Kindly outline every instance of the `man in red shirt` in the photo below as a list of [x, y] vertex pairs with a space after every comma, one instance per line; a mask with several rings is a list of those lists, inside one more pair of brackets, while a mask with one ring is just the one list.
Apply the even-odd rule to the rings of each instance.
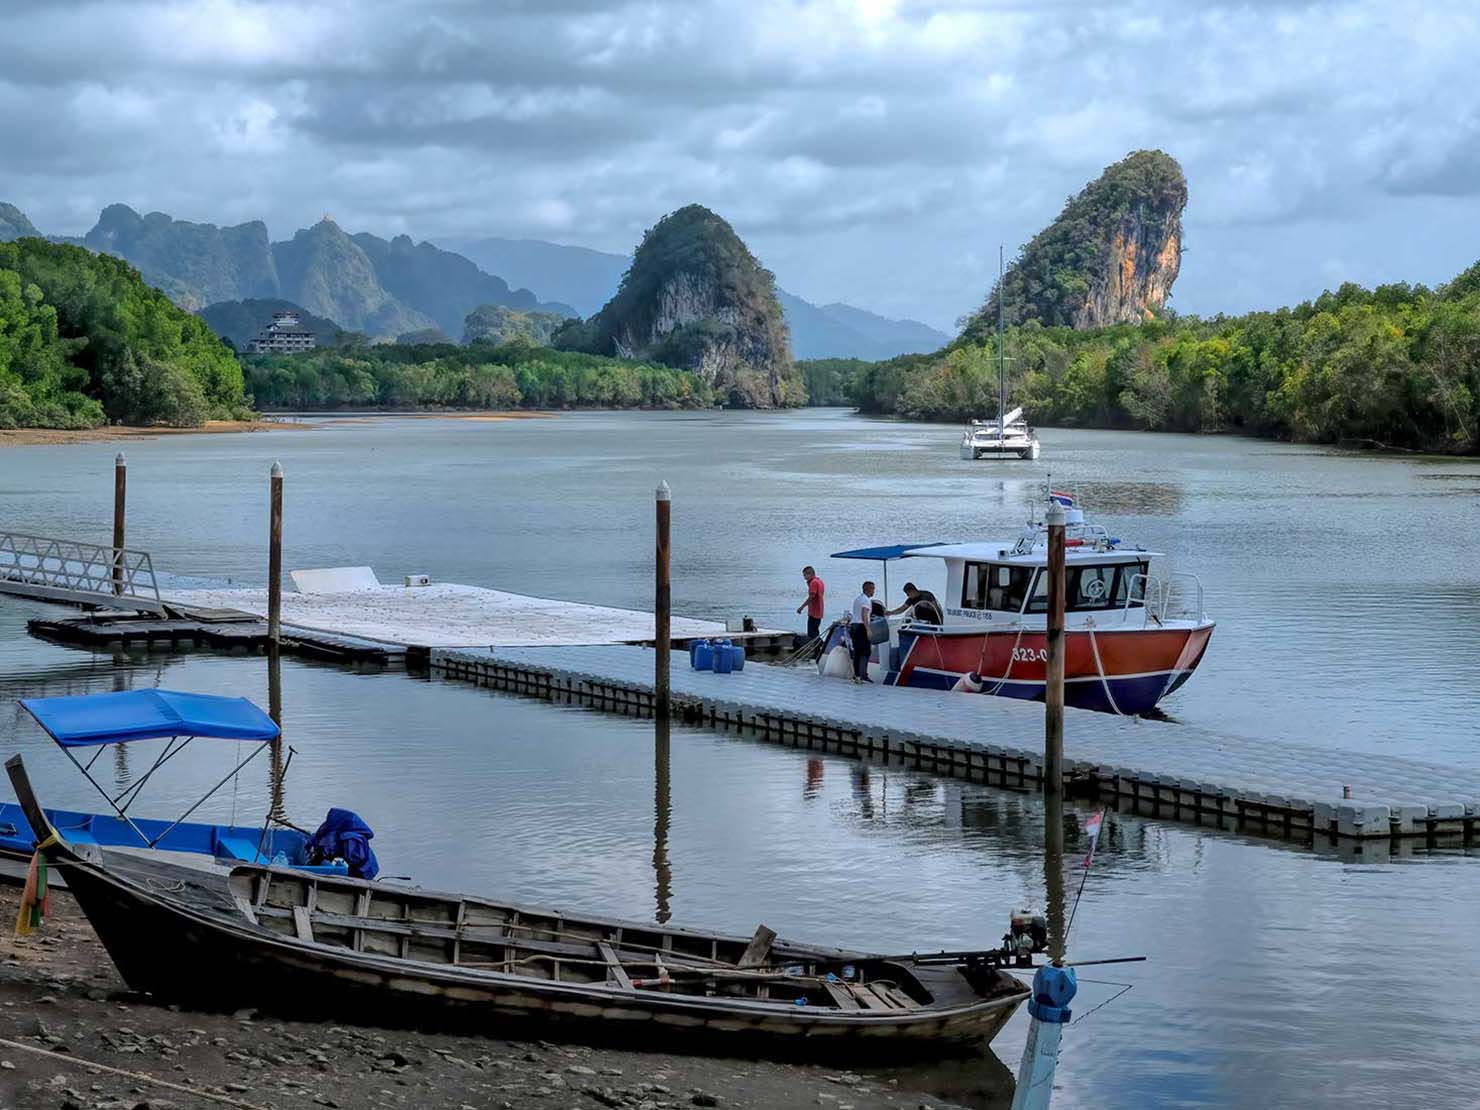
[[807, 641], [811, 642], [818, 638], [825, 609], [824, 596], [825, 584], [816, 574], [814, 568], [810, 565], [803, 568], [802, 574], [807, 586], [807, 595], [802, 604], [798, 606], [796, 612], [800, 614], [806, 608], [808, 618], [807, 633]]

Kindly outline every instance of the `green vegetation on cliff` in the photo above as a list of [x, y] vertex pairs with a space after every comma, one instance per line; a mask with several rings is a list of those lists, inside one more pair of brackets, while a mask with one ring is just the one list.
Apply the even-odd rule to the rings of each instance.
[[498, 344], [503, 344], [520, 341], [535, 345], [548, 345], [555, 331], [565, 324], [567, 318], [553, 313], [528, 311], [495, 304], [485, 304], [474, 309], [464, 320], [462, 342], [468, 344], [482, 340]]
[[711, 389], [693, 375], [674, 368], [539, 347], [520, 342], [501, 346], [481, 341], [466, 347], [452, 344], [352, 346], [288, 356], [250, 356], [245, 363], [248, 386], [257, 404], [269, 408], [424, 407], [491, 409], [606, 407], [709, 407], [715, 402]]
[[245, 410], [241, 365], [202, 320], [178, 308], [161, 292], [145, 284], [139, 273], [125, 262], [76, 247], [27, 238], [0, 244], [0, 426], [83, 428], [111, 422], [196, 426], [208, 418], [240, 416]]
[[[1035, 423], [1183, 431], [1230, 431], [1305, 442], [1359, 442], [1407, 449], [1457, 453], [1480, 453], [1480, 267], [1479, 263], [1437, 291], [1401, 283], [1366, 290], [1350, 283], [1296, 307], [1231, 318], [1174, 318], [1086, 331], [1029, 324], [1008, 330], [1009, 405], [1023, 405]], [[962, 342], [948, 351], [867, 365], [854, 375], [852, 397], [864, 411], [927, 419], [961, 420], [995, 414], [996, 372], [994, 344]]]
[[[1036, 321], [1044, 326], [1085, 328], [1137, 322], [1160, 314], [1179, 271], [1182, 236], [1181, 215], [1188, 198], [1186, 181], [1177, 160], [1160, 151], [1138, 151], [1106, 169], [1101, 176], [1068, 201], [1059, 217], [1031, 240], [1007, 270], [1003, 284], [1006, 292], [1003, 314], [1008, 325]], [[999, 290], [995, 288], [983, 307], [967, 321], [962, 340], [981, 341], [997, 327]]]
[[[239, 353], [248, 350], [248, 344], [271, 323], [275, 312], [290, 311], [298, 313], [301, 327], [314, 334], [318, 346], [334, 346], [351, 339], [352, 333], [348, 333], [332, 320], [312, 314], [293, 302], [276, 298], [262, 298], [214, 303], [196, 312], [223, 340], [227, 340]], [[354, 337], [363, 343], [365, 336]]]
[[773, 275], [762, 267], [726, 221], [698, 204], [671, 213], [646, 232], [615, 296], [589, 321], [572, 321], [554, 335], [555, 347], [621, 357], [647, 359], [691, 371], [730, 404], [749, 408], [804, 403], [805, 393], [791, 357], [788, 333], [776, 293]]
[[9, 241], [20, 238], [33, 237], [41, 238], [41, 234], [22, 211], [10, 203], [0, 202], [0, 242]]

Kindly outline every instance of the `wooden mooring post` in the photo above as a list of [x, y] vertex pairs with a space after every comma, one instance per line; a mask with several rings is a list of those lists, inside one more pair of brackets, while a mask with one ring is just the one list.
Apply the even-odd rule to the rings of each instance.
[[1045, 518], [1048, 532], [1048, 607], [1046, 636], [1045, 737], [1043, 791], [1047, 798], [1061, 799], [1063, 791], [1063, 746], [1065, 657], [1064, 632], [1066, 597], [1065, 552], [1066, 512], [1057, 501], [1051, 501]]
[[660, 720], [667, 720], [671, 713], [671, 590], [670, 565], [671, 491], [666, 481], [661, 481], [656, 491], [655, 608], [655, 691], [654, 714]]
[[270, 516], [269, 539], [268, 608], [268, 636], [271, 650], [275, 651], [280, 646], [280, 631], [283, 513], [283, 469], [280, 463], [275, 461], [270, 469]]
[[123, 594], [124, 562], [124, 553], [126, 530], [126, 503], [127, 465], [124, 453], [120, 451], [115, 455], [114, 488], [114, 504], [112, 568], [112, 589], [115, 596]]

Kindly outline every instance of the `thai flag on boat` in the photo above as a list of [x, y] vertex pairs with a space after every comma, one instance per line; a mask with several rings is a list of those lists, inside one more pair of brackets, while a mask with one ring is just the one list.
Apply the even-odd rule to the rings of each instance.
[[1084, 867], [1088, 869], [1093, 858], [1101, 828], [1104, 813], [1101, 809], [1085, 822], [1084, 831], [1088, 838], [1088, 853], [1085, 858]]
[[1074, 507], [1074, 497], [1070, 494], [1059, 491], [1050, 491], [1050, 500], [1055, 502], [1065, 507]]

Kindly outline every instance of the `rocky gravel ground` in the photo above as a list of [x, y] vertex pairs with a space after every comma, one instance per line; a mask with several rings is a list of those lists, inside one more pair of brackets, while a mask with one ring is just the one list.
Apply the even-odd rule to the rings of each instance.
[[[182, 1110], [226, 1106], [241, 1108], [400, 1107], [463, 1109], [512, 1108], [663, 1110], [691, 1107], [933, 1110], [955, 1104], [919, 1090], [937, 1070], [863, 1074], [822, 1067], [612, 1050], [543, 1042], [520, 1043], [460, 1036], [286, 1021], [248, 1011], [228, 1015], [182, 1012], [130, 993], [70, 897], [54, 891], [51, 917], [38, 932], [22, 939], [9, 936], [20, 893], [7, 885], [0, 894], [0, 1110]], [[995, 1059], [969, 1067], [970, 1103], [1005, 1106], [1011, 1089], [1001, 1090], [1006, 1070]], [[88, 1068], [85, 1060], [114, 1070]]]

